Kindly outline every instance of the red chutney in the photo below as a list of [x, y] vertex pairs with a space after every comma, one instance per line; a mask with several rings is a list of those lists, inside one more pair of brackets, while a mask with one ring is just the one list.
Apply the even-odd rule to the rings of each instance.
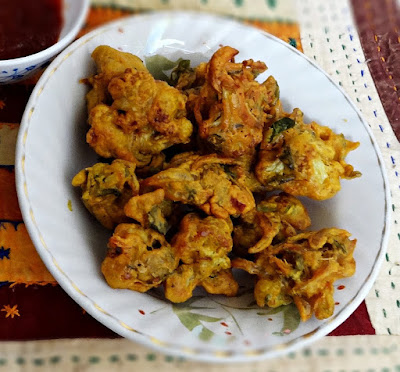
[[36, 53], [49, 47], [57, 42], [60, 34], [63, 22], [62, 11], [62, 0], [0, 0], [0, 60], [16, 58], [27, 56]]

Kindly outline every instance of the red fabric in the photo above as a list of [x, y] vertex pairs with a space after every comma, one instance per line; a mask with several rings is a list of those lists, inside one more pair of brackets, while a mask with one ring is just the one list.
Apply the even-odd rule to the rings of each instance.
[[0, 122], [7, 123], [20, 123], [27, 102], [33, 89], [33, 86], [20, 84], [12, 84], [10, 85], [0, 85]]
[[[16, 285], [12, 288], [7, 285], [0, 287], [0, 304], [12, 307], [16, 305], [19, 315], [6, 317], [6, 312], [0, 312], [0, 340], [24, 340], [70, 338], [115, 338], [119, 336], [98, 322], [88, 314], [78, 305], [57, 285], [35, 286]], [[364, 301], [355, 312], [340, 326], [329, 335], [333, 336], [360, 335], [370, 335], [375, 333], [369, 319], [368, 313]]]
[[98, 322], [88, 314], [65, 293], [59, 285], [52, 285], [40, 286], [34, 285], [27, 287], [24, 285], [17, 285], [11, 288], [6, 285], [0, 288], [0, 307], [7, 305], [11, 307], [17, 305], [18, 315], [6, 317], [6, 311], [0, 311], [0, 340], [23, 340], [46, 339], [69, 338], [112, 338], [119, 337], [113, 332]]
[[374, 335], [375, 331], [371, 324], [368, 312], [364, 300], [361, 304], [349, 318], [332, 332], [328, 335], [333, 336], [337, 336], [360, 335]]
[[396, 4], [395, 0], [352, 0], [353, 12], [366, 60], [387, 116], [398, 139], [400, 140], [400, 32], [400, 11]]

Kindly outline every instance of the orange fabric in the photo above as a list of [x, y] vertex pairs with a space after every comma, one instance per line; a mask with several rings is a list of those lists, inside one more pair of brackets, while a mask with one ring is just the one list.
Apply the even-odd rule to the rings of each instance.
[[294, 39], [297, 50], [303, 51], [301, 43], [300, 34], [300, 29], [298, 23], [273, 22], [269, 22], [253, 20], [249, 20], [244, 22], [245, 23], [252, 25], [281, 39], [292, 44]]
[[23, 223], [15, 224], [7, 222], [3, 222], [0, 226], [0, 254], [2, 251], [0, 262], [0, 282], [7, 281], [27, 284], [56, 282], [48, 271], [37, 253], [30, 239], [25, 226]]

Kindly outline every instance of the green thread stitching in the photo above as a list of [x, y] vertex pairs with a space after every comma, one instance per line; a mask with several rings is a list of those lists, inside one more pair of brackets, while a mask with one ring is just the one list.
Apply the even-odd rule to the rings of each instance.
[[74, 363], [78, 363], [80, 361], [80, 357], [76, 355], [74, 355], [71, 357], [71, 361]]
[[133, 354], [127, 354], [126, 359], [129, 361], [133, 361], [137, 360], [137, 355]]
[[146, 355], [146, 359], [149, 361], [154, 361], [156, 358], [156, 354], [152, 353], [150, 353]]

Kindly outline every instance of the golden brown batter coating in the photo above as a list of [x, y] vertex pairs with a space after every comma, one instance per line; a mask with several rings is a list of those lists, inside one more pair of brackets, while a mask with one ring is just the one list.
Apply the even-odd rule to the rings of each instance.
[[82, 200], [87, 209], [92, 213], [103, 226], [109, 229], [113, 229], [117, 224], [128, 221], [124, 211], [125, 204], [135, 195], [139, 194], [139, 184], [135, 174], [135, 164], [124, 160], [117, 159], [110, 164], [102, 163], [98, 163], [88, 168], [82, 170], [72, 179], [72, 185], [82, 189]]
[[135, 162], [141, 167], [151, 164], [153, 157], [159, 155], [161, 151], [175, 144], [189, 142], [193, 127], [189, 120], [185, 118], [186, 113], [185, 104], [187, 98], [176, 89], [163, 82], [155, 80], [148, 71], [138, 71], [134, 69], [128, 69], [117, 77], [112, 78], [108, 86], [108, 91], [112, 99], [112, 105], [99, 104], [90, 111], [89, 118], [90, 129], [87, 135], [87, 143], [101, 156], [119, 158]]
[[147, 71], [141, 59], [134, 55], [129, 53], [125, 53], [105, 45], [102, 45], [93, 50], [92, 57], [97, 67], [97, 73], [93, 76], [87, 79], [87, 82], [93, 87], [86, 96], [87, 102], [88, 112], [97, 105], [101, 103], [106, 103], [109, 101], [110, 97], [107, 90], [108, 85], [112, 78], [120, 74], [124, 73], [126, 69], [134, 69], [140, 71]]
[[173, 211], [173, 202], [165, 199], [165, 194], [163, 189], [158, 189], [156, 191], [132, 197], [126, 204], [124, 210], [127, 216], [139, 222], [144, 228], [151, 228], [165, 235], [171, 226], [166, 218], [170, 217]]
[[353, 256], [356, 240], [349, 240], [350, 235], [347, 231], [334, 228], [330, 228], [314, 232], [306, 232], [287, 238], [285, 242], [271, 246], [257, 255], [254, 262], [239, 258], [232, 261], [232, 266], [258, 276], [254, 291], [255, 298], [259, 306], [276, 307], [294, 302], [299, 310], [301, 318], [304, 322], [311, 317], [314, 312], [317, 319], [324, 319], [330, 317], [334, 312], [333, 285], [336, 280], [354, 275], [355, 269], [355, 262]]
[[211, 275], [202, 281], [200, 284], [208, 293], [213, 294], [224, 295], [230, 297], [235, 296], [237, 293], [239, 288], [238, 284], [234, 278], [231, 269], [225, 269]]
[[281, 242], [287, 237], [296, 235], [297, 231], [305, 230], [311, 225], [311, 221], [306, 209], [300, 201], [294, 197], [284, 193], [272, 196], [258, 203], [256, 208], [241, 217], [241, 223], [234, 227], [234, 242], [235, 252], [245, 256], [248, 253], [254, 254], [266, 249], [273, 243]]
[[311, 220], [305, 207], [300, 200], [295, 197], [285, 193], [281, 193], [278, 195], [271, 196], [266, 199], [259, 202], [256, 207], [257, 211], [262, 213], [269, 218], [278, 217], [280, 221], [280, 226], [278, 235], [273, 238], [277, 241], [281, 241], [290, 236], [295, 235], [297, 231], [301, 231], [305, 230], [311, 226]]
[[314, 121], [310, 124], [303, 124], [303, 114], [299, 109], [295, 109], [291, 115], [284, 117], [277, 121], [264, 133], [264, 137], [255, 171], [258, 180], [270, 190], [282, 190], [290, 194], [298, 196], [306, 196], [316, 200], [323, 200], [333, 197], [340, 189], [340, 178], [350, 179], [361, 176], [359, 172], [354, 171], [352, 166], [345, 162], [345, 158], [349, 152], [357, 148], [360, 143], [347, 140], [342, 134], [335, 134], [330, 128], [318, 125]]
[[[181, 223], [179, 232], [173, 238], [172, 245], [181, 262], [181, 264], [175, 272], [165, 280], [165, 292], [166, 298], [173, 302], [183, 302], [190, 298], [194, 289], [198, 285], [203, 285], [205, 289], [213, 293], [219, 293], [228, 295], [232, 295], [236, 294], [238, 286], [233, 283], [234, 279], [225, 272], [231, 267], [231, 263], [228, 254], [232, 249], [232, 225], [229, 219], [227, 220], [217, 218], [210, 216], [204, 219], [200, 218], [197, 214], [192, 213], [185, 216]], [[225, 283], [223, 278], [228, 278], [230, 283]], [[217, 279], [218, 272], [221, 276]]]
[[[318, 200], [328, 199], [339, 191], [341, 178], [350, 179], [360, 176], [344, 158], [359, 145], [314, 122], [305, 125], [301, 110], [296, 109], [290, 114], [283, 110], [277, 81], [271, 76], [261, 84], [255, 79], [267, 69], [265, 63], [251, 59], [238, 63], [234, 60], [239, 51], [228, 46], [219, 48], [209, 61], [191, 69], [189, 61], [181, 60], [173, 70], [168, 83], [154, 79], [138, 57], [101, 45], [92, 54], [98, 72], [85, 81], [92, 87], [87, 96], [89, 130], [86, 137], [88, 143], [101, 157], [118, 159], [109, 164], [99, 163], [78, 173], [73, 180], [73, 185], [81, 187], [83, 203], [106, 228], [116, 228], [109, 241], [107, 255], [101, 267], [107, 283], [113, 288], [124, 288], [144, 292], [163, 284], [166, 298], [176, 304], [190, 299], [196, 287], [203, 287], [208, 293], [235, 296], [239, 289], [231, 268], [242, 269], [255, 276], [254, 296], [258, 305], [273, 307], [295, 303], [304, 322], [314, 314], [320, 320], [332, 315], [334, 308], [334, 281], [353, 275], [355, 268], [353, 253], [356, 242], [345, 229], [329, 228], [314, 232], [303, 232], [312, 224], [306, 208], [295, 196], [305, 196]], [[281, 190], [281, 194], [270, 196], [267, 192]]]
[[253, 196], [242, 180], [241, 169], [233, 159], [221, 158], [214, 154], [210, 155], [202, 156], [189, 153], [180, 154], [173, 158], [166, 170], [162, 171], [155, 175], [142, 181], [142, 187], [145, 189], [155, 189], [162, 188], [165, 192], [165, 197], [170, 200], [195, 205], [208, 214], [221, 218], [227, 218], [231, 215], [239, 215], [247, 212], [254, 208], [255, 204]]
[[[201, 87], [196, 98], [191, 96], [190, 100], [195, 100], [194, 109], [195, 118], [199, 126], [199, 136], [208, 143], [212, 150], [229, 157], [238, 157], [242, 155], [254, 153], [256, 146], [261, 142], [264, 125], [273, 107], [278, 103], [279, 91], [275, 78], [271, 77], [261, 84], [254, 79], [268, 68], [263, 62], [248, 60], [238, 63], [234, 63], [234, 56], [239, 53], [236, 49], [226, 46], [216, 51], [205, 68], [205, 82]], [[200, 66], [203, 72], [204, 66]]]
[[129, 289], [141, 292], [145, 292], [150, 289], [158, 286], [177, 268], [179, 260], [175, 252], [174, 248], [169, 245], [164, 236], [151, 229], [147, 229], [135, 224], [121, 224], [116, 227], [113, 235], [109, 241], [107, 255], [102, 264], [102, 272], [109, 285], [113, 288]]

